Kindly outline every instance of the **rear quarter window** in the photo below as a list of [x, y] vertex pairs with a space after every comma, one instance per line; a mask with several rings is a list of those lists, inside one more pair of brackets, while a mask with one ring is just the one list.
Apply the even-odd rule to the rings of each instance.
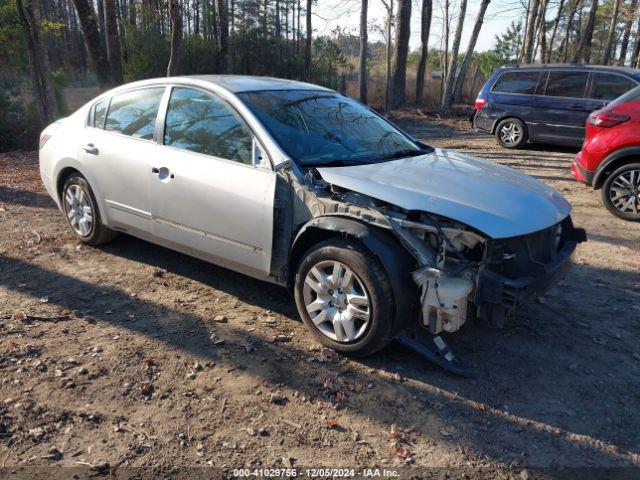
[[612, 100], [624, 94], [638, 85], [636, 82], [622, 75], [607, 73], [594, 73], [590, 98], [604, 100]]
[[93, 122], [93, 126], [100, 129], [104, 128], [104, 124], [108, 105], [109, 103], [108, 99], [104, 99], [96, 104], [94, 108]]
[[538, 72], [504, 72], [492, 88], [492, 92], [503, 93], [530, 94], [534, 94], [540, 73]]

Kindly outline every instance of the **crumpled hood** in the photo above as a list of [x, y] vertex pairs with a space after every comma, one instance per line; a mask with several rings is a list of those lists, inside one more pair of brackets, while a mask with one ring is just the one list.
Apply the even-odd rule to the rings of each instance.
[[364, 194], [408, 210], [428, 212], [452, 219], [473, 227], [493, 238], [503, 238], [522, 235], [544, 229], [557, 223], [570, 214], [571, 207], [561, 194], [541, 181], [510, 168], [465, 154], [443, 149], [437, 149], [430, 154], [374, 164], [343, 167], [317, 168], [325, 181], [340, 187]]

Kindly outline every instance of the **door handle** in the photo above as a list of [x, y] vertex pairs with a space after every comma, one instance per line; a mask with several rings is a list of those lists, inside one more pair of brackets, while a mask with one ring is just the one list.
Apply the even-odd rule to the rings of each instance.
[[160, 180], [164, 180], [168, 178], [172, 179], [174, 178], [174, 174], [170, 172], [168, 168], [164, 167], [152, 167], [152, 169], [151, 170], [153, 174], [157, 174]]
[[82, 147], [85, 152], [89, 154], [96, 155], [98, 155], [99, 151], [97, 147], [95, 147], [93, 143], [90, 143], [83, 147]]

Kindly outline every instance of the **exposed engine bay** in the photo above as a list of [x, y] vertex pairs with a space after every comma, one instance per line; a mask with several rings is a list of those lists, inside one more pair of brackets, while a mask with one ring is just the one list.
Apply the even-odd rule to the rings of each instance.
[[[427, 212], [408, 211], [380, 200], [326, 182], [316, 169], [312, 168], [303, 173], [293, 166], [279, 171], [279, 184], [276, 195], [280, 208], [276, 215], [276, 231], [272, 273], [284, 282], [287, 276], [286, 258], [289, 252], [310, 229], [331, 230], [350, 235], [367, 236], [359, 229], [340, 221], [344, 219], [387, 237], [392, 236], [411, 258], [401, 263], [398, 255], [387, 260], [388, 271], [396, 263], [408, 266], [408, 271], [397, 272], [411, 279], [414, 292], [404, 292], [407, 298], [397, 303], [407, 305], [408, 310], [397, 314], [416, 319], [429, 334], [457, 332], [469, 318], [481, 318], [494, 328], [502, 326], [506, 318], [523, 301], [541, 292], [564, 276], [570, 262], [564, 261], [571, 255], [577, 243], [587, 240], [583, 230], [574, 228], [569, 217], [542, 231], [514, 238], [493, 239], [470, 226]], [[292, 236], [287, 238], [286, 232], [291, 232]]]

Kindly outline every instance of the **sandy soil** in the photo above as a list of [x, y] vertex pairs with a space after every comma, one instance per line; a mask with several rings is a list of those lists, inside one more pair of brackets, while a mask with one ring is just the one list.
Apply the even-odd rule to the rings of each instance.
[[126, 236], [101, 249], [78, 245], [39, 182], [36, 151], [0, 155], [0, 465], [26, 475], [23, 466], [55, 466], [80, 467], [79, 475], [121, 472], [127, 467], [154, 467], [154, 475], [205, 472], [227, 476], [237, 467], [388, 467], [406, 475], [439, 478], [522, 478], [555, 476], [558, 471], [542, 467], [623, 467], [640, 465], [640, 254], [640, 225], [617, 220], [602, 207], [598, 193], [572, 180], [568, 166], [574, 150], [541, 145], [514, 152], [499, 148], [491, 137], [469, 131], [466, 121], [407, 110], [393, 114], [402, 127], [435, 146], [454, 148], [491, 159], [535, 175], [561, 191], [574, 205], [574, 223], [587, 229], [589, 242], [580, 246], [570, 276], [541, 299], [523, 308], [502, 331], [471, 325], [450, 339], [455, 351], [478, 371], [476, 379], [463, 379], [448, 374], [395, 344], [364, 361], [323, 354], [297, 318], [293, 302], [284, 290]]

